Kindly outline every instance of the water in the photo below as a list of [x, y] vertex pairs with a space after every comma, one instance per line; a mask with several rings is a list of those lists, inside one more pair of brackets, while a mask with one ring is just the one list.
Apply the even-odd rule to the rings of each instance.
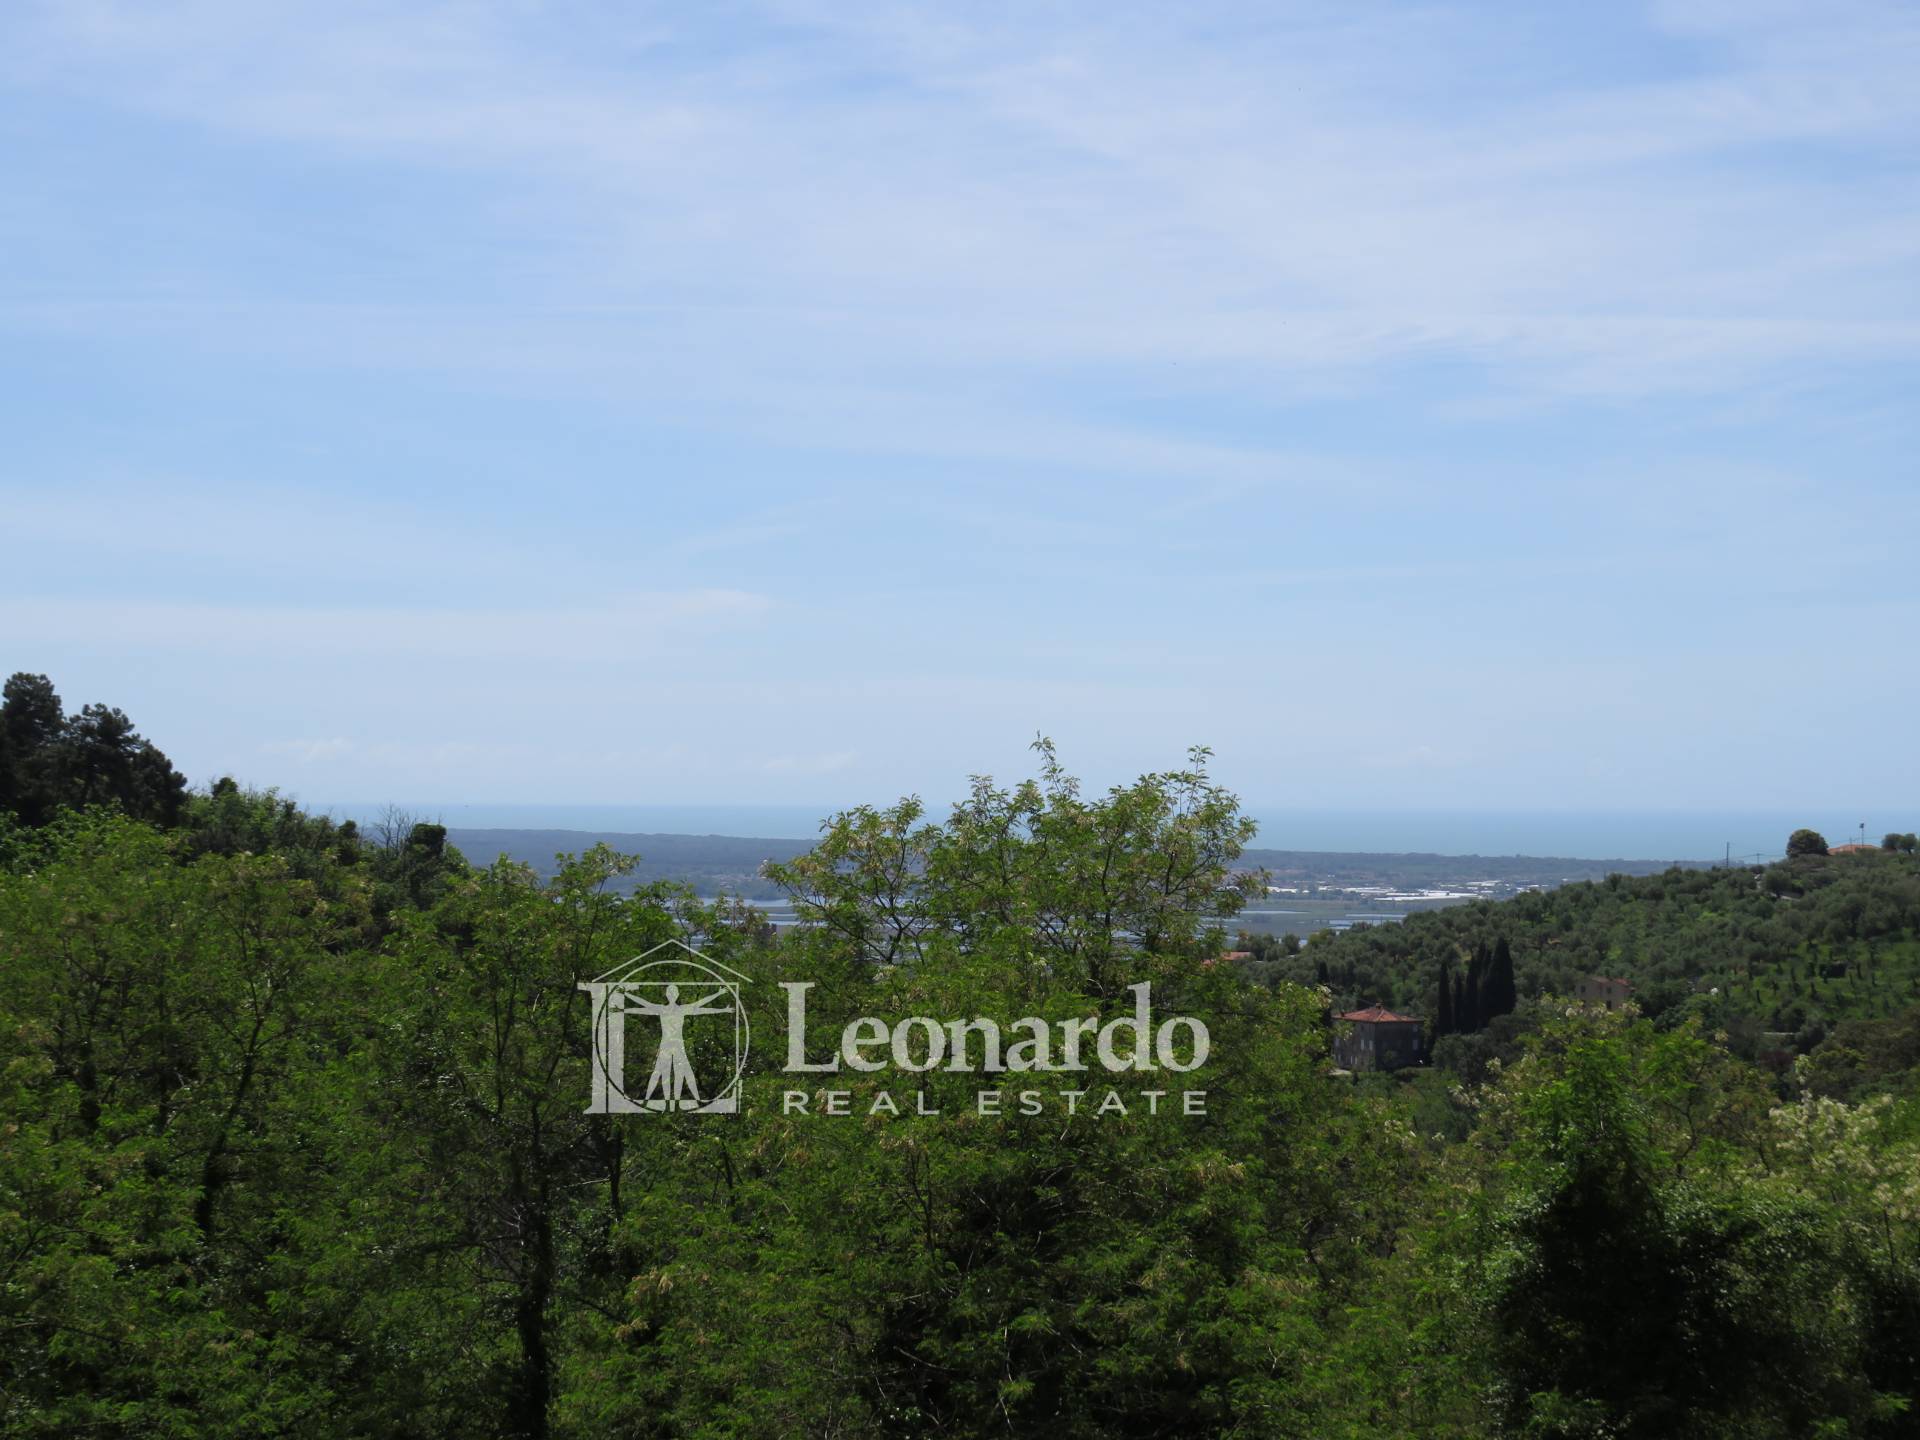
[[[1876, 842], [1885, 831], [1920, 829], [1920, 804], [1854, 808], [1814, 804], [1798, 810], [1557, 811], [1293, 808], [1275, 804], [1248, 804], [1247, 809], [1261, 824], [1255, 847], [1328, 852], [1560, 857], [1593, 860], [1718, 860], [1730, 845], [1734, 859], [1778, 858], [1792, 829], [1810, 825], [1836, 844], [1858, 837], [1860, 822], [1866, 821], [1868, 841]], [[550, 805], [424, 802], [398, 806], [414, 815], [459, 827], [540, 829], [812, 839], [831, 805]], [[366, 822], [386, 807], [372, 804], [338, 804], [318, 808]]]
[[1716, 810], [1631, 811], [1308, 810], [1256, 805], [1247, 808], [1261, 823], [1255, 846], [1278, 849], [1333, 852], [1556, 857], [1593, 860], [1719, 860], [1730, 844], [1734, 860], [1779, 858], [1790, 832], [1805, 825], [1819, 830], [1833, 845], [1858, 838], [1858, 825], [1865, 820], [1870, 843], [1889, 830], [1915, 829], [1920, 803], [1904, 807], [1846, 808], [1829, 805], [1792, 810], [1738, 811]]
[[[734, 836], [751, 838], [810, 839], [817, 836], [821, 822], [832, 812], [832, 807], [785, 805], [587, 805], [425, 801], [408, 803], [396, 801], [394, 807], [416, 817], [457, 828], [554, 829], [607, 833]], [[339, 818], [353, 818], [364, 825], [387, 809], [385, 804], [347, 802], [315, 807]]]

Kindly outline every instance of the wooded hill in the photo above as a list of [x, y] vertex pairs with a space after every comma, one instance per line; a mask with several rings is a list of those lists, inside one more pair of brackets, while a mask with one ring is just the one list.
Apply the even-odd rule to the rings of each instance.
[[1259, 936], [1243, 936], [1241, 944], [1259, 957], [1251, 968], [1258, 977], [1328, 985], [1342, 1004], [1378, 1002], [1434, 1020], [1439, 1014], [1439, 980], [1444, 969], [1463, 974], [1477, 951], [1509, 947], [1518, 999], [1573, 995], [1581, 978], [1604, 975], [1631, 981], [1634, 1001], [1650, 1018], [1685, 1012], [1726, 1030], [1749, 1053], [1770, 1048], [1811, 1049], [1840, 1021], [1885, 1019], [1920, 1001], [1920, 860], [1910, 853], [1865, 851], [1834, 855], [1810, 854], [1756, 868], [1674, 869], [1644, 878], [1624, 876], [1414, 915], [1401, 923], [1317, 934], [1296, 954]]

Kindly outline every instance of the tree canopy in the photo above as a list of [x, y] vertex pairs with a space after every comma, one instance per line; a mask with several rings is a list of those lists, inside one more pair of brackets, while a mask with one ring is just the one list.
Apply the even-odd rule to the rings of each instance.
[[[777, 870], [803, 920], [782, 934], [750, 908], [632, 879], [633, 860], [602, 848], [564, 858], [549, 880], [513, 863], [469, 864], [432, 824], [397, 815], [368, 835], [225, 781], [188, 798], [164, 829], [111, 797], [54, 808], [0, 856], [0, 1405], [9, 1434], [137, 1437], [1071, 1437], [1892, 1437], [1909, 1434], [1920, 1385], [1920, 1007], [1848, 1022], [1784, 1070], [1747, 1059], [1704, 1006], [1606, 1012], [1539, 991], [1547, 937], [1588, 954], [1631, 915], [1664, 916], [1684, 892], [1599, 886], [1559, 910], [1546, 895], [1482, 907], [1462, 921], [1480, 1028], [1445, 1042], [1498, 1048], [1483, 1067], [1337, 1077], [1329, 1053], [1334, 988], [1380, 941], [1348, 936], [1269, 963], [1309, 967], [1299, 981], [1220, 961], [1223, 932], [1247, 886], [1234, 863], [1250, 828], [1196, 751], [1187, 765], [1088, 797], [1043, 746], [1038, 776], [1005, 789], [986, 779], [939, 821], [911, 800], [836, 816], [810, 854]], [[1125, 1012], [1132, 984], [1148, 984], [1155, 1012], [1203, 1019], [1212, 1035], [1200, 1110], [1142, 1104], [1139, 1082], [923, 1071], [787, 1073], [783, 982], [808, 986], [803, 1053], [821, 1056], [860, 1017], [1031, 1016], [1053, 1025]], [[734, 971], [754, 1039], [737, 1115], [589, 1113], [591, 1029], [582, 983], [674, 939]], [[1683, 879], [1689, 944], [1748, 947], [1755, 923], [1716, 883], [1823, 926], [1830, 897], [1864, 898], [1852, 934], [1885, 937], [1871, 899], [1914, 863], [1898, 855]], [[67, 717], [23, 686], [19, 733], [65, 734]], [[708, 1065], [723, 1037], [689, 1031], [691, 1062]], [[1420, 984], [1461, 977], [1419, 950]]]
[[1829, 849], [1827, 841], [1818, 831], [1802, 827], [1792, 832], [1787, 841], [1785, 849], [1786, 857], [1790, 859], [1827, 854]]
[[134, 817], [167, 826], [177, 822], [186, 798], [187, 783], [158, 748], [140, 735], [126, 715], [115, 707], [89, 703], [76, 715], [65, 714], [49, 677], [19, 671], [6, 680], [0, 700], [0, 811], [27, 826], [41, 825], [63, 807], [81, 808], [112, 802]]

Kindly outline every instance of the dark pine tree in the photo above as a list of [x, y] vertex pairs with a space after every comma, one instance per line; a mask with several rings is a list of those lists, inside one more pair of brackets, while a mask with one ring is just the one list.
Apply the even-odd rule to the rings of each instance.
[[186, 781], [159, 749], [140, 735], [126, 715], [115, 707], [88, 704], [75, 716], [64, 715], [59, 696], [46, 676], [19, 672], [7, 679], [0, 695], [0, 806], [31, 827], [45, 824], [59, 807], [116, 804], [132, 817], [165, 826], [176, 824], [186, 800]]
[[45, 823], [60, 803], [58, 753], [67, 726], [59, 697], [47, 676], [18, 672], [7, 679], [0, 694], [0, 732], [4, 753], [0, 755], [0, 805], [31, 827]]

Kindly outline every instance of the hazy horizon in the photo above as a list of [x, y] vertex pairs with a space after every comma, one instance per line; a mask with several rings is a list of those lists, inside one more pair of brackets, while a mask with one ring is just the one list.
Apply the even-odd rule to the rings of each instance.
[[[1249, 804], [1244, 809], [1261, 824], [1253, 848], [1331, 852], [1550, 857], [1593, 860], [1719, 860], [1730, 845], [1733, 859], [1779, 856], [1789, 833], [1802, 825], [1820, 830], [1833, 845], [1856, 839], [1863, 819], [1872, 844], [1886, 831], [1913, 828], [1912, 818], [1824, 806], [1777, 811], [1595, 810], [1317, 809]], [[316, 811], [365, 823], [378, 818], [388, 805], [415, 818], [471, 829], [561, 830], [588, 833], [708, 835], [774, 839], [812, 839], [823, 819], [844, 805], [680, 805], [435, 803], [437, 802], [309, 802]], [[929, 802], [930, 816], [943, 816], [946, 804]]]

